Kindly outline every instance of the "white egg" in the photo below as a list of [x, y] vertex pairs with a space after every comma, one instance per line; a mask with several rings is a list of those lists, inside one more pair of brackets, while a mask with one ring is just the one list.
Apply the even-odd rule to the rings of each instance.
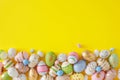
[[14, 67], [10, 67], [8, 70], [8, 75], [12, 77], [12, 78], [17, 77], [18, 77], [19, 73], [18, 72]]
[[12, 48], [11, 47], [8, 51], [8, 57], [10, 58], [14, 58], [16, 54], [16, 49]]

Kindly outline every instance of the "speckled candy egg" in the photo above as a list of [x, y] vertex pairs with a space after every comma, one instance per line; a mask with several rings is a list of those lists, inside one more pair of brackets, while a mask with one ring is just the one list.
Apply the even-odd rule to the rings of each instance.
[[105, 80], [114, 80], [115, 76], [116, 78], [117, 73], [114, 69], [110, 69], [112, 70], [107, 71], [105, 78]]
[[86, 67], [86, 61], [85, 60], [81, 60], [79, 61], [73, 65], [74, 72], [82, 72]]
[[2, 80], [12, 80], [12, 79], [8, 74], [7, 72], [4, 72], [1, 77]]
[[45, 57], [46, 64], [50, 67], [53, 66], [54, 63], [56, 59], [56, 56], [54, 52], [48, 52]]
[[37, 66], [37, 71], [39, 75], [43, 75], [47, 74], [48, 70], [48, 68], [46, 64], [42, 61], [41, 60]]
[[117, 67], [119, 63], [119, 59], [117, 54], [111, 54], [111, 56], [109, 58], [109, 62], [113, 68]]
[[110, 54], [111, 53], [107, 50], [102, 50], [99, 55], [101, 58], [108, 58], [108, 57]]
[[84, 75], [81, 73], [75, 73], [71, 76], [71, 80], [84, 80]]
[[70, 52], [68, 58], [68, 62], [71, 64], [75, 64], [78, 60], [79, 58], [77, 53], [75, 52]]
[[64, 73], [69, 74], [69, 75], [73, 73], [73, 69], [72, 65], [68, 62], [63, 62], [61, 68], [62, 66], [62, 71], [63, 69]]
[[94, 53], [93, 55], [90, 51], [86, 50], [88, 51], [84, 51], [82, 54], [82, 57], [86, 60], [91, 62], [92, 61], [96, 60], [96, 57]]
[[57, 60], [60, 62], [65, 62], [67, 59], [67, 55], [63, 53], [62, 53], [58, 55]]
[[37, 80], [38, 76], [38, 75], [35, 69], [33, 68], [31, 68], [29, 72], [29, 80]]
[[18, 77], [19, 74], [17, 70], [13, 67], [12, 67], [8, 69], [8, 75], [12, 77], [12, 78], [17, 77]]
[[32, 54], [29, 59], [29, 63], [28, 66], [32, 68], [36, 66], [37, 65], [39, 60], [39, 56], [36, 54]]
[[14, 58], [16, 54], [16, 49], [12, 48], [9, 48], [8, 53], [8, 57], [10, 58]]
[[61, 76], [57, 76], [55, 80], [70, 80], [70, 77], [68, 75], [65, 75]]

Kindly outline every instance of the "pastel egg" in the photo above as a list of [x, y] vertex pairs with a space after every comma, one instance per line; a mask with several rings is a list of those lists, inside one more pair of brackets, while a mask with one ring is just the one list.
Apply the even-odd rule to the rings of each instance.
[[92, 61], [96, 60], [96, 58], [95, 54], [93, 54], [89, 51], [85, 51], [82, 53], [82, 57], [86, 60], [91, 62]]
[[79, 58], [78, 53], [76, 52], [71, 52], [70, 51], [69, 56], [75, 56], [78, 60]]
[[85, 60], [81, 60], [79, 61], [73, 65], [74, 72], [82, 72], [86, 67], [86, 61]]
[[63, 72], [69, 75], [73, 73], [73, 69], [72, 65], [68, 62], [63, 62], [61, 68], [62, 66], [62, 70], [65, 71]]
[[70, 64], [74, 64], [78, 61], [76, 57], [74, 56], [68, 56], [68, 61]]
[[101, 58], [108, 58], [108, 57], [110, 54], [111, 53], [107, 50], [102, 50], [99, 55]]
[[7, 72], [4, 72], [2, 75], [1, 79], [4, 80], [11, 80], [13, 79], [9, 76]]
[[51, 67], [51, 65], [52, 67], [56, 59], [56, 56], [54, 52], [48, 52], [45, 57], [45, 59], [47, 66]]
[[29, 59], [29, 63], [28, 66], [32, 68], [36, 66], [37, 65], [39, 60], [39, 56], [36, 54], [32, 54]]
[[70, 77], [68, 75], [65, 75], [61, 76], [57, 76], [55, 80], [70, 80]]
[[29, 62], [26, 58], [24, 61], [23, 59], [23, 63], [26, 67], [29, 63]]
[[117, 67], [119, 63], [119, 58], [117, 54], [111, 54], [111, 56], [109, 58], [109, 62], [113, 68]]
[[13, 66], [14, 64], [12, 60], [8, 59], [7, 59], [5, 60], [4, 60], [3, 64], [5, 69], [7, 69]]
[[67, 59], [67, 55], [63, 53], [62, 53], [58, 55], [57, 60], [60, 62], [65, 62]]
[[33, 68], [31, 68], [29, 72], [29, 80], [37, 80], [38, 79], [38, 75], [35, 69]]
[[93, 79], [91, 80], [104, 80], [105, 74], [104, 70], [103, 72], [102, 70], [101, 72], [93, 74], [91, 78]]
[[114, 78], [115, 78], [117, 74], [115, 70], [114, 69], [110, 69], [112, 70], [107, 71], [105, 78], [105, 80], [114, 80]]
[[8, 69], [8, 75], [12, 77], [12, 78], [17, 77], [18, 77], [19, 74], [17, 70], [13, 67], [12, 67]]
[[47, 74], [48, 70], [48, 68], [46, 64], [42, 61], [41, 60], [37, 66], [37, 71], [39, 75], [43, 75]]
[[84, 80], [84, 75], [81, 73], [75, 73], [71, 76], [71, 80]]
[[61, 76], [65, 73], [61, 70], [59, 70], [58, 72], [57, 70], [57, 75], [60, 76]]
[[8, 57], [10, 58], [14, 58], [16, 54], [16, 49], [14, 48], [9, 48], [8, 53]]

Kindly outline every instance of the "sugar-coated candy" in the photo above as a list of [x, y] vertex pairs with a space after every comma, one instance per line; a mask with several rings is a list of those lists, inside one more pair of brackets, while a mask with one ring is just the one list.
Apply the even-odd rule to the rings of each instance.
[[86, 60], [92, 62], [90, 61], [95, 61], [96, 59], [96, 58], [95, 54], [91, 53], [91, 52], [87, 50], [83, 52], [82, 53], [82, 57]]
[[93, 61], [93, 62], [88, 63], [87, 68], [86, 66], [85, 72], [87, 75], [91, 75], [95, 73], [95, 70], [97, 66], [97, 63]]
[[67, 55], [63, 53], [62, 53], [58, 55], [57, 60], [60, 62], [65, 62], [67, 59]]
[[39, 75], [43, 75], [47, 74], [48, 70], [48, 68], [46, 64], [42, 61], [40, 61], [37, 66], [37, 71]]
[[109, 58], [109, 62], [113, 68], [117, 67], [119, 63], [119, 58], [117, 54], [111, 54], [111, 56]]
[[63, 72], [69, 75], [73, 73], [73, 69], [72, 65], [68, 62], [63, 62], [61, 68], [62, 66], [62, 70], [65, 71]]
[[77, 53], [75, 52], [70, 52], [68, 57], [68, 61], [70, 64], [74, 64], [78, 61], [79, 57]]
[[73, 65], [74, 72], [82, 72], [86, 67], [86, 61], [84, 60], [79, 60], [78, 62]]
[[98, 58], [97, 63], [99, 64], [97, 65], [101, 67], [103, 71], [106, 71], [110, 69], [110, 65], [108, 61], [102, 58]]
[[23, 63], [16, 63], [15, 68], [21, 73], [25, 73], [29, 71], [29, 67], [24, 65]]
[[55, 80], [70, 80], [70, 76], [66, 75], [62, 75], [64, 76], [57, 76]]
[[32, 54], [29, 59], [29, 63], [28, 66], [33, 68], [34, 67], [37, 65], [39, 60], [39, 56], [36, 54]]
[[21, 74], [17, 77], [13, 78], [13, 80], [27, 80], [27, 78], [25, 74]]
[[52, 67], [56, 59], [56, 56], [54, 52], [48, 52], [45, 57], [45, 59], [47, 66], [51, 67], [51, 65]]
[[71, 80], [84, 80], [84, 75], [81, 73], [73, 73], [75, 74], [71, 75]]
[[15, 68], [16, 67], [10, 67], [8, 70], [8, 75], [13, 78], [16, 77], [18, 77], [19, 73], [18, 72]]
[[7, 59], [3, 61], [4, 68], [7, 69], [13, 66], [14, 64], [12, 60], [8, 59]]
[[15, 61], [19, 62], [23, 62], [23, 60], [27, 59], [28, 61], [29, 56], [27, 52], [22, 51], [18, 53], [15, 57]]
[[52, 76], [48, 75], [43, 75], [40, 80], [54, 80], [54, 78]]
[[108, 58], [108, 57], [110, 54], [111, 53], [107, 50], [102, 50], [99, 55], [101, 58]]
[[63, 70], [59, 70], [58, 72], [57, 70], [57, 75], [60, 76], [62, 76], [64, 74]]
[[16, 54], [16, 49], [14, 48], [9, 48], [8, 51], [8, 57], [10, 58], [14, 58]]
[[92, 75], [92, 80], [103, 80], [105, 76], [105, 72], [103, 71], [102, 71], [98, 73], [96, 71], [96, 73]]
[[117, 73], [114, 69], [110, 69], [112, 70], [107, 71], [105, 78], [105, 80], [114, 80], [115, 76], [116, 78]]
[[1, 80], [12, 80], [12, 79], [8, 74], [8, 72], [4, 72], [1, 77]]
[[29, 72], [29, 80], [37, 80], [38, 79], [38, 75], [37, 71], [33, 68], [31, 68]]

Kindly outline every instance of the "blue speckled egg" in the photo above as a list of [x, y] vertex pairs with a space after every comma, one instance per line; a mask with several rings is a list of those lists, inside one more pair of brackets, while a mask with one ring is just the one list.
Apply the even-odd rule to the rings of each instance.
[[86, 67], [86, 61], [85, 60], [81, 60], [79, 61], [73, 65], [74, 72], [82, 72]]
[[26, 58], [24, 61], [23, 59], [23, 63], [26, 67], [29, 63], [29, 62]]
[[58, 70], [60, 71], [57, 71], [57, 75], [60, 76], [62, 76], [64, 72], [62, 70]]

